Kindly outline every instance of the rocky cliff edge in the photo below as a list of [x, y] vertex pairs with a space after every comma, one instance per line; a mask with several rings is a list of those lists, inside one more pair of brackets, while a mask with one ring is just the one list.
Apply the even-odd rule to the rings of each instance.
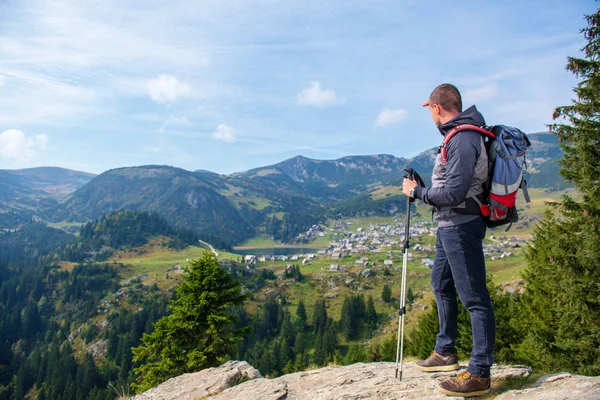
[[[221, 366], [175, 377], [150, 390], [136, 396], [131, 400], [306, 400], [337, 400], [374, 399], [381, 400], [404, 399], [416, 399], [433, 400], [450, 398], [436, 390], [439, 382], [454, 377], [459, 371], [436, 373], [423, 373], [412, 363], [405, 363], [402, 382], [395, 379], [395, 363], [386, 362], [372, 363], [359, 363], [347, 366], [329, 367], [289, 374], [273, 379], [266, 379], [254, 368], [244, 361], [229, 361]], [[534, 383], [518, 390], [510, 389], [507, 383], [526, 379], [531, 374], [531, 368], [524, 366], [493, 366], [492, 371], [492, 392], [483, 399], [509, 400], [516, 399], [547, 400], [569, 399], [586, 400], [600, 400], [600, 377], [588, 377], [564, 373], [543, 376]]]

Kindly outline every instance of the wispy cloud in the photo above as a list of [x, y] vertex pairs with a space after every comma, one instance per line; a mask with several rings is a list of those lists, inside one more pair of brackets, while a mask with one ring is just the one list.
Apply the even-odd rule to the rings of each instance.
[[35, 156], [37, 152], [45, 150], [48, 140], [47, 134], [37, 134], [33, 136], [26, 136], [23, 132], [16, 129], [10, 129], [0, 133], [0, 157], [8, 160], [25, 161], [29, 161]]
[[407, 115], [407, 111], [403, 109], [392, 109], [385, 107], [379, 114], [376, 119], [375, 124], [376, 127], [385, 127], [390, 125], [397, 124], [404, 120]]
[[236, 132], [234, 128], [225, 124], [219, 124], [216, 129], [212, 134], [213, 138], [229, 143], [234, 143], [236, 140]]
[[299, 105], [305, 105], [319, 107], [324, 107], [338, 105], [346, 104], [346, 98], [338, 96], [334, 90], [328, 89], [322, 89], [319, 81], [313, 81], [297, 95], [296, 100]]
[[463, 94], [463, 102], [465, 105], [470, 104], [477, 103], [482, 101], [491, 99], [497, 96], [499, 92], [499, 87], [497, 83], [491, 83], [481, 87], [466, 90]]
[[187, 96], [190, 94], [191, 90], [190, 86], [186, 83], [179, 80], [175, 77], [168, 75], [161, 75], [156, 78], [151, 79], [147, 83], [148, 94], [152, 100], [158, 103], [170, 103]]
[[[85, 2], [70, 0], [39, 0], [0, 2], [0, 132], [17, 129], [34, 142], [32, 158], [20, 165], [30, 166], [38, 162], [67, 166], [94, 165], [94, 172], [124, 165], [164, 162], [195, 170], [200, 162], [203, 168], [223, 172], [275, 162], [294, 153], [343, 155], [393, 152], [400, 156], [415, 154], [437, 143], [436, 135], [424, 135], [408, 140], [407, 135], [393, 135], [384, 142], [371, 140], [368, 133], [394, 125], [407, 132], [432, 131], [429, 116], [417, 107], [436, 85], [447, 80], [458, 85], [467, 101], [482, 102], [482, 112], [492, 122], [512, 123], [540, 130], [554, 105], [568, 103], [575, 80], [564, 69], [566, 55], [577, 55], [584, 39], [577, 33], [584, 23], [582, 14], [595, 11], [593, 2], [551, 0], [552, 4], [511, 0], [474, 5], [475, 1], [440, 3], [438, 13], [431, 14], [427, 2], [385, 0], [338, 2], [315, 0], [290, 0], [284, 3], [274, 0], [205, 0], [200, 9], [196, 0], [180, 0], [175, 7], [158, 0]], [[471, 51], [464, 53], [450, 47], [431, 52], [429, 44], [442, 34], [448, 20], [470, 20], [470, 24], [454, 26], [453, 36], [463, 38], [461, 45]], [[501, 31], [486, 30], [486, 21], [501, 16], [513, 29]], [[32, 134], [44, 131], [53, 143], [43, 152]], [[228, 159], [219, 154], [226, 143], [238, 143], [227, 147]], [[202, 160], [190, 155], [202, 152]], [[313, 106], [328, 112], [314, 112]], [[76, 141], [79, 151], [71, 151]], [[345, 144], [328, 146], [324, 142]]]

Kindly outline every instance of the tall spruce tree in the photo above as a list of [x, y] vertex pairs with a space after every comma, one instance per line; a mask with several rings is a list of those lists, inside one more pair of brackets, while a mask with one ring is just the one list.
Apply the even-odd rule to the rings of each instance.
[[303, 301], [299, 300], [298, 306], [296, 312], [296, 330], [300, 332], [304, 332], [306, 330], [307, 322], [307, 314], [305, 306]]
[[581, 196], [581, 201], [568, 195], [547, 210], [544, 220], [536, 227], [532, 244], [527, 252], [528, 266], [524, 275], [526, 290], [520, 304], [520, 313], [513, 323], [526, 334], [524, 341], [516, 347], [516, 356], [546, 371], [563, 370], [592, 375], [600, 375], [600, 95], [600, 10], [586, 17], [588, 26], [581, 31], [588, 43], [583, 47], [583, 58], [569, 57], [566, 68], [581, 80], [574, 89], [575, 98], [570, 105], [556, 108], [553, 118], [559, 122], [551, 126], [559, 141], [564, 154], [560, 162], [562, 176], [575, 186]]
[[316, 334], [319, 330], [324, 331], [326, 326], [327, 318], [327, 314], [326, 305], [324, 300], [316, 300], [315, 307], [313, 319], [313, 329]]
[[143, 334], [143, 345], [133, 349], [133, 360], [143, 364], [134, 370], [136, 374], [136, 383], [133, 388], [139, 392], [150, 388], [174, 376], [218, 365], [234, 352], [236, 343], [249, 331], [249, 327], [233, 328], [238, 319], [228, 310], [233, 306], [241, 305], [248, 296], [241, 293], [241, 284], [232, 278], [231, 274], [219, 266], [216, 258], [211, 252], [205, 252], [201, 258], [190, 262], [190, 267], [186, 269], [183, 281], [176, 289], [177, 298], [169, 305], [171, 313], [157, 321], [153, 334]]

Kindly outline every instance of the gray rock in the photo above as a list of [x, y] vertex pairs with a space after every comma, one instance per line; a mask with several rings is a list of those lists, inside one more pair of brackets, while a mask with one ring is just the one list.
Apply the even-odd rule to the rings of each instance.
[[[380, 400], [403, 399], [447, 399], [447, 396], [438, 391], [437, 386], [439, 382], [451, 378], [456, 375], [457, 371], [441, 373], [427, 374], [422, 372], [412, 363], [404, 363], [402, 382], [395, 379], [395, 363], [387, 362], [378, 363], [359, 363], [347, 366], [337, 367], [328, 367], [310, 371], [306, 371], [285, 375], [271, 380], [267, 379], [259, 379], [232, 387], [210, 398], [212, 400], [251, 400], [274, 399], [299, 400], [341, 400], [376, 399]], [[492, 375], [502, 377], [527, 377], [532, 369], [526, 367], [511, 367], [499, 366], [493, 368]]]
[[172, 378], [156, 387], [138, 395], [134, 396], [131, 400], [194, 400], [219, 393], [230, 387], [247, 380], [252, 380], [262, 378], [260, 372], [244, 361], [229, 361], [224, 364], [215, 368], [209, 368], [198, 372], [185, 374]]
[[575, 375], [568, 373], [559, 373], [542, 377], [530, 388], [519, 390], [514, 390], [500, 395], [497, 400], [525, 399], [532, 400], [557, 400], [561, 399], [594, 400], [600, 399], [600, 376], [594, 377], [590, 377]]
[[[274, 379], [264, 379], [258, 371], [245, 362], [230, 361], [217, 368], [211, 368], [196, 373], [179, 376], [133, 398], [133, 400], [303, 400], [351, 400], [366, 399], [383, 400], [402, 399], [449, 400], [447, 396], [438, 391], [439, 382], [454, 377], [459, 371], [432, 373], [422, 373], [413, 362], [404, 363], [402, 381], [395, 379], [395, 362], [361, 363], [338, 367], [330, 367], [284, 375]], [[540, 400], [556, 400], [560, 399], [595, 400], [600, 399], [600, 377], [585, 377], [563, 373], [540, 378], [533, 387], [521, 390], [511, 390], [502, 394], [502, 381], [506, 379], [529, 377], [532, 368], [524, 366], [493, 366], [492, 371], [492, 396], [499, 400], [525, 399]]]

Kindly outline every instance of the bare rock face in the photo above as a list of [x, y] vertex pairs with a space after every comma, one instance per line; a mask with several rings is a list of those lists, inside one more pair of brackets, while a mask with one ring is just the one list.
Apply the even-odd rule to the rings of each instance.
[[[439, 382], [451, 378], [456, 375], [458, 371], [426, 374], [422, 372], [412, 363], [404, 363], [403, 378], [400, 382], [395, 377], [395, 363], [385, 362], [379, 363], [361, 363], [340, 367], [329, 367], [285, 375], [275, 379], [256, 379], [228, 389], [210, 398], [212, 400], [231, 400], [235, 399], [252, 400], [347, 400], [370, 399], [384, 400], [399, 399], [447, 399], [447, 396], [438, 391], [437, 386]], [[528, 367], [516, 366], [512, 367], [498, 366], [493, 368], [492, 373], [495, 378], [520, 377], [527, 377], [532, 369]]]
[[168, 380], [160, 385], [145, 392], [133, 397], [132, 400], [195, 400], [213, 395], [247, 380], [263, 379], [261, 373], [244, 361], [229, 361], [219, 367], [206, 369], [195, 373], [184, 374]]
[[561, 399], [594, 400], [600, 399], [600, 377], [588, 377], [566, 373], [557, 373], [559, 374], [547, 375], [539, 379], [532, 388], [510, 391], [496, 398], [499, 400], [525, 399], [534, 400]]
[[[370, 399], [378, 400], [409, 399], [440, 400], [451, 399], [437, 390], [438, 382], [454, 377], [459, 371], [436, 373], [422, 373], [413, 362], [404, 364], [402, 381], [395, 379], [395, 363], [388, 362], [372, 363], [360, 363], [339, 367], [329, 367], [285, 375], [274, 379], [264, 379], [259, 372], [244, 361], [230, 361], [217, 368], [212, 368], [174, 378], [142, 394], [135, 396], [133, 400], [347, 400]], [[492, 392], [490, 398], [501, 400], [523, 399], [540, 400], [595, 400], [600, 399], [600, 377], [586, 377], [564, 373], [544, 376], [530, 387], [520, 390], [508, 390], [503, 383], [508, 379], [529, 377], [532, 368], [524, 366], [493, 366], [492, 371]]]

